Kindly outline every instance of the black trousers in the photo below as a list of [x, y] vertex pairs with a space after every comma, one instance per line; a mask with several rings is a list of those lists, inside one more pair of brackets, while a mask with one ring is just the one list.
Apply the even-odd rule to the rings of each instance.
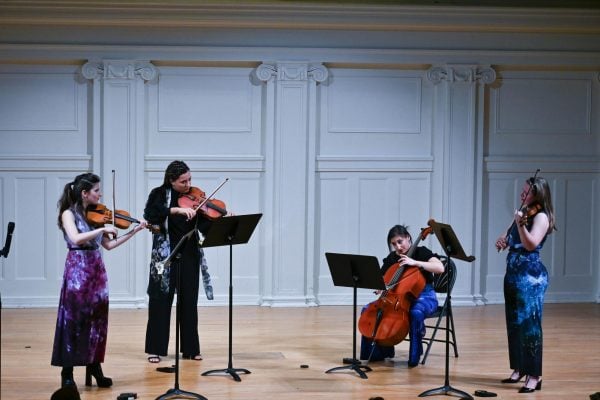
[[165, 297], [150, 297], [149, 302], [145, 349], [145, 353], [166, 356], [168, 352], [171, 313], [174, 296], [176, 289], [177, 275], [178, 269], [181, 274], [178, 294], [180, 331], [180, 351], [185, 356], [194, 356], [200, 354], [200, 347], [198, 331], [198, 310], [197, 306], [200, 274], [198, 258], [193, 256], [187, 258], [184, 250], [184, 256], [172, 264], [169, 295]]

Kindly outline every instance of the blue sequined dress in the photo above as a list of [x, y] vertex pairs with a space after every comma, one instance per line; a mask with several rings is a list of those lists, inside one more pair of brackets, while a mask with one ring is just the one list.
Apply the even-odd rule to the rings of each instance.
[[[509, 251], [507, 258], [507, 267], [504, 279], [504, 292], [510, 368], [526, 375], [537, 376], [542, 376], [542, 351], [543, 347], [542, 316], [544, 297], [548, 284], [548, 273], [540, 258], [539, 253], [547, 237], [546, 235], [539, 245], [533, 251], [529, 251], [524, 248], [520, 240], [516, 225], [513, 226], [508, 236]], [[531, 229], [530, 224], [527, 229]]]
[[[107, 276], [100, 249], [102, 235], [98, 235], [95, 239], [79, 246], [72, 243], [64, 232], [64, 237], [69, 249], [66, 258], [63, 280], [60, 296], [51, 365], [68, 367], [81, 366], [103, 362], [105, 354], [108, 322], [108, 310], [109, 302], [108, 295]], [[76, 226], [79, 232], [87, 232], [93, 230], [78, 211], [71, 209], [75, 217]]]

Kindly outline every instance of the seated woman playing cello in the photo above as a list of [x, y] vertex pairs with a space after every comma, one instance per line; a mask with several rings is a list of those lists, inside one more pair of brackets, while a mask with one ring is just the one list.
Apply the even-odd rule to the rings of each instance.
[[[409, 271], [409, 267], [418, 268], [418, 279], [424, 280], [424, 288], [419, 292], [409, 294], [410, 304], [408, 312], [410, 341], [408, 367], [417, 366], [423, 352], [422, 339], [425, 334], [424, 319], [435, 312], [438, 306], [437, 296], [432, 285], [433, 274], [441, 274], [445, 270], [442, 262], [425, 246], [417, 246], [421, 238], [413, 244], [411, 236], [406, 227], [402, 225], [395, 225], [390, 230], [387, 237], [387, 241], [390, 253], [383, 261], [381, 272], [386, 278], [391, 274], [387, 271], [392, 267], [397, 270], [402, 269], [404, 277]], [[394, 346], [384, 341], [384, 345], [365, 336], [365, 332], [361, 329], [362, 335], [360, 360], [380, 361], [386, 358], [394, 358]], [[362, 320], [365, 312], [377, 302], [373, 302], [363, 308]], [[389, 286], [391, 282], [387, 280], [385, 285]], [[397, 341], [403, 341], [403, 337]]]

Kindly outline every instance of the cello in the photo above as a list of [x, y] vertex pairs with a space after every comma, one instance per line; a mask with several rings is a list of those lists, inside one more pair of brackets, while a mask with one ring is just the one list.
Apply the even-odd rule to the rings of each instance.
[[[391, 266], [383, 276], [386, 283], [386, 288], [380, 295], [379, 299], [369, 304], [360, 317], [358, 327], [362, 335], [383, 346], [393, 346], [401, 342], [408, 335], [410, 323], [409, 314], [412, 300], [418, 297], [426, 285], [425, 278], [417, 266], [402, 266], [397, 262]], [[421, 240], [425, 239], [432, 231], [431, 227], [423, 228], [417, 240], [411, 246], [406, 255], [411, 258]]]

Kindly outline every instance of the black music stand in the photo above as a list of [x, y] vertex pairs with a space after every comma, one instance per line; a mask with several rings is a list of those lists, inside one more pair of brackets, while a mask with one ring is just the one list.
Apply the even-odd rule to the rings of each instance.
[[[428, 222], [448, 258], [448, 265], [451, 261], [450, 258], [454, 258], [469, 262], [475, 261], [475, 257], [466, 255], [451, 226], [443, 223], [438, 223], [431, 218]], [[452, 387], [449, 382], [449, 314], [447, 311], [446, 316], [446, 342], [445, 365], [445, 384], [441, 387], [428, 390], [419, 394], [419, 397], [423, 397], [435, 395], [448, 395], [457, 397], [463, 399], [474, 400], [470, 394]], [[450, 301], [451, 295], [450, 285], [447, 285], [447, 301]]]
[[[180, 309], [179, 305], [180, 271], [183, 266], [179, 265], [177, 267], [176, 282], [177, 302], [176, 300], [176, 329], [175, 352], [175, 366], [174, 364], [175, 381], [174, 388], [170, 389], [162, 395], [156, 398], [156, 400], [161, 400], [178, 398], [207, 400], [207, 398], [195, 393], [181, 390], [179, 387], [179, 315]], [[194, 228], [184, 235], [170, 254], [162, 263], [162, 268], [171, 264], [173, 258], [181, 258], [180, 250], [185, 243], [196, 233], [196, 229]]]
[[263, 214], [249, 214], [247, 215], [230, 216], [220, 218], [213, 221], [206, 234], [201, 244], [202, 248], [229, 245], [229, 256], [230, 260], [229, 273], [229, 338], [228, 361], [228, 367], [224, 369], [212, 370], [207, 371], [201, 374], [203, 376], [219, 373], [230, 374], [236, 382], [242, 381], [237, 372], [248, 374], [252, 373], [247, 369], [233, 368], [232, 361], [232, 304], [233, 294], [232, 277], [233, 273], [232, 268], [232, 246], [235, 244], [242, 244], [247, 243], [260, 219]]
[[368, 378], [364, 371], [373, 371], [368, 365], [361, 365], [360, 361], [356, 357], [356, 337], [357, 319], [356, 315], [357, 301], [357, 288], [381, 290], [385, 290], [385, 285], [377, 258], [372, 256], [332, 253], [325, 253], [333, 281], [335, 286], [353, 287], [353, 356], [349, 365], [331, 368], [326, 373], [347, 369], [354, 370], [363, 380]]

